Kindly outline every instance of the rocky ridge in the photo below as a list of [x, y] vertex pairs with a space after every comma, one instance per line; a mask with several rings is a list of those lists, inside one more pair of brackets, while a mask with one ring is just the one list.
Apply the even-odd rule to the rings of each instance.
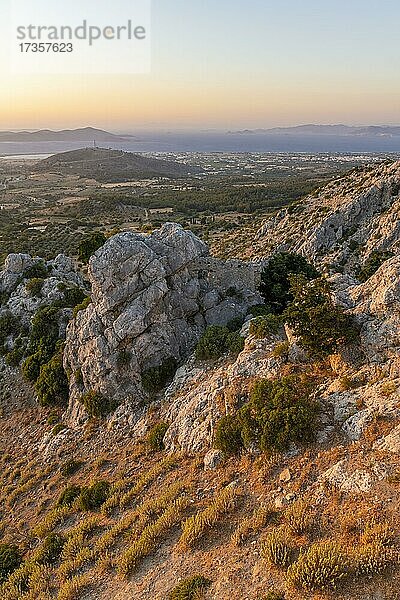
[[359, 170], [355, 170], [288, 208], [282, 209], [276, 216], [265, 222], [259, 231], [252, 252], [253, 256], [264, 257], [270, 253], [283, 250], [296, 252], [302, 254], [331, 273], [341, 271], [354, 276], [373, 252], [389, 252], [398, 253], [400, 246], [400, 161]]

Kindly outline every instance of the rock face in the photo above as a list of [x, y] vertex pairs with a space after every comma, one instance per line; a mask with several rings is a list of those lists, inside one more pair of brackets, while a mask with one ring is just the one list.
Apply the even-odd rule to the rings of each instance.
[[360, 172], [356, 171], [324, 187], [322, 191], [306, 199], [295, 207], [281, 210], [276, 216], [265, 222], [259, 231], [254, 247], [254, 254], [262, 257], [280, 250], [288, 250], [300, 253], [321, 267], [336, 270], [340, 269], [349, 274], [357, 274], [359, 268], [373, 252], [391, 251], [397, 253], [400, 246], [400, 161], [389, 165], [382, 165]]
[[[10, 254], [5, 261], [4, 270], [0, 272], [0, 291], [3, 301], [0, 312], [11, 312], [21, 323], [25, 328], [29, 329], [31, 319], [39, 308], [63, 299], [65, 288], [86, 288], [86, 283], [78, 272], [72, 259], [64, 255], [59, 255], [53, 260], [46, 262], [39, 258], [33, 258], [27, 254]], [[42, 285], [39, 293], [35, 295], [29, 289], [29, 271], [39, 265], [47, 270], [47, 276], [43, 277]]]
[[207, 325], [217, 324], [224, 325], [236, 317], [245, 316], [249, 307], [262, 301], [257, 292], [261, 267], [236, 261], [222, 262], [208, 256], [208, 248], [199, 238], [175, 224], [167, 224], [150, 236], [129, 232], [113, 236], [91, 259], [89, 265], [89, 278], [92, 288], [92, 302], [86, 310], [80, 312], [68, 328], [65, 355], [65, 367], [71, 374], [71, 398], [67, 417], [70, 423], [77, 423], [84, 416], [78, 399], [82, 393], [93, 390], [133, 407], [138, 406], [143, 398], [142, 374], [150, 368], [159, 367], [171, 359], [179, 362], [190, 354]]

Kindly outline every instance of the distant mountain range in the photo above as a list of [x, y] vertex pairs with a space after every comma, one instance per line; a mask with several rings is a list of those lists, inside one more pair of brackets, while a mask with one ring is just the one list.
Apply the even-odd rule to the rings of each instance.
[[133, 136], [126, 135], [122, 136], [116, 135], [106, 131], [90, 127], [76, 129], [56, 131], [48, 130], [9, 132], [0, 132], [0, 142], [94, 142], [104, 142], [108, 141], [112, 142], [125, 141], [131, 140]]
[[202, 168], [176, 162], [150, 158], [138, 154], [116, 150], [112, 150], [101, 148], [85, 148], [56, 154], [36, 163], [34, 170], [40, 172], [53, 172], [76, 175], [91, 178], [103, 183], [108, 182], [122, 182], [144, 178], [163, 177], [182, 177], [202, 173]]
[[248, 129], [236, 131], [230, 131], [229, 134], [256, 134], [307, 135], [324, 135], [347, 136], [368, 136], [387, 137], [400, 136], [400, 126], [365, 126], [359, 127], [340, 124], [334, 125], [324, 125], [309, 124], [290, 127], [281, 127], [266, 129]]

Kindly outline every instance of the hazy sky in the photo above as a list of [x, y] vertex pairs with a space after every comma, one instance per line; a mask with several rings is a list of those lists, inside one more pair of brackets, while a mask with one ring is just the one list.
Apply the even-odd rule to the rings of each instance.
[[[400, 123], [400, 44], [399, 39], [400, 3], [396, 0], [185, 0], [152, 0], [152, 70], [146, 75], [18, 76], [3, 73], [0, 85], [0, 128], [70, 127], [88, 124], [116, 130], [133, 130], [139, 127], [210, 127], [229, 128], [286, 125], [311, 122], [361, 124]], [[65, 7], [65, 0], [54, 0]]]

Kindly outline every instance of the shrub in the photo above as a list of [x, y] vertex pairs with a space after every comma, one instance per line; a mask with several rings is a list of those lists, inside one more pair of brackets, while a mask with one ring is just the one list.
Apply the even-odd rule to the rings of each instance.
[[83, 299], [83, 301], [79, 304], [75, 305], [75, 306], [73, 310], [73, 318], [76, 318], [77, 314], [82, 311], [87, 309], [86, 308], [91, 304], [91, 297], [89, 296]]
[[157, 424], [152, 427], [148, 433], [147, 438], [147, 443], [152, 450], [156, 451], [160, 451], [164, 449], [164, 444], [163, 440], [170, 424], [163, 422]]
[[43, 279], [47, 278], [49, 274], [49, 270], [45, 264], [44, 261], [40, 260], [35, 263], [29, 267], [26, 268], [23, 273], [23, 279]]
[[356, 547], [352, 554], [354, 563], [355, 571], [357, 575], [373, 576], [382, 574], [388, 568], [398, 561], [398, 554], [392, 548], [388, 548], [376, 541], [374, 542]]
[[53, 356], [49, 362], [40, 368], [40, 372], [35, 384], [35, 390], [38, 396], [39, 403], [43, 406], [58, 405], [63, 407], [67, 405], [69, 396], [69, 386], [67, 377], [63, 365], [63, 352], [61, 347], [60, 350]]
[[112, 412], [117, 408], [117, 403], [107, 398], [102, 394], [93, 390], [91, 390], [85, 394], [80, 397], [80, 401], [84, 406], [86, 411], [90, 417], [97, 418], [101, 418], [105, 417]]
[[18, 320], [13, 316], [11, 312], [8, 311], [3, 313], [0, 317], [0, 344], [2, 347], [5, 343], [7, 338], [12, 335], [14, 337], [18, 335], [20, 331], [20, 326]]
[[278, 358], [287, 359], [290, 347], [290, 345], [288, 341], [284, 342], [282, 342], [275, 345], [272, 351], [272, 354], [274, 358]]
[[364, 283], [373, 275], [378, 271], [382, 264], [394, 256], [392, 252], [388, 251], [373, 251], [368, 258], [364, 265], [360, 270], [358, 274], [358, 278], [360, 282]]
[[277, 316], [273, 314], [267, 314], [269, 315], [257, 317], [250, 322], [249, 333], [258, 339], [262, 339], [267, 337], [273, 334], [277, 333], [282, 324], [281, 319]]
[[230, 332], [236, 332], [240, 330], [243, 325], [244, 321], [244, 317], [237, 317], [227, 322], [227, 327]]
[[82, 461], [78, 461], [73, 459], [72, 459], [65, 461], [60, 467], [60, 474], [64, 477], [69, 477], [76, 473], [81, 467], [83, 465]]
[[44, 281], [44, 279], [40, 278], [31, 278], [26, 284], [26, 290], [30, 296], [37, 297], [39, 297], [41, 293], [43, 287]]
[[41, 564], [52, 565], [57, 562], [60, 557], [62, 551], [65, 543], [65, 538], [57, 533], [51, 533], [45, 538], [41, 547], [38, 551], [35, 557], [37, 561]]
[[324, 590], [330, 587], [335, 588], [340, 581], [347, 573], [347, 560], [342, 550], [336, 543], [325, 541], [313, 545], [299, 556], [298, 560], [290, 566], [287, 574], [288, 580], [292, 585], [305, 589], [309, 591]]
[[38, 378], [40, 373], [40, 369], [42, 365], [42, 360], [41, 355], [38, 351], [37, 353], [31, 355], [26, 358], [22, 365], [22, 372], [24, 376], [28, 381], [35, 382]]
[[319, 408], [318, 404], [310, 398], [311, 388], [310, 384], [306, 379], [292, 375], [275, 380], [260, 380], [256, 382], [251, 393], [249, 402], [244, 405], [239, 413], [243, 440], [246, 447], [256, 443], [262, 451], [285, 451], [293, 443], [307, 443], [313, 440]]
[[284, 310], [293, 299], [290, 282], [290, 276], [295, 274], [300, 275], [309, 280], [314, 279], [319, 276], [318, 271], [300, 255], [286, 252], [280, 252], [273, 256], [264, 270], [261, 275], [261, 279], [260, 292], [264, 298], [266, 303], [270, 308], [270, 312], [281, 314]]
[[68, 308], [74, 308], [82, 304], [86, 300], [87, 296], [85, 292], [80, 288], [76, 287], [65, 288], [64, 292], [63, 307]]
[[149, 368], [143, 372], [141, 377], [143, 386], [146, 391], [150, 393], [154, 393], [160, 391], [166, 385], [168, 381], [172, 379], [175, 373], [177, 364], [175, 358], [170, 357], [161, 364], [157, 366]]
[[230, 456], [238, 454], [243, 447], [243, 442], [241, 434], [241, 426], [237, 418], [231, 415], [226, 415], [219, 420], [215, 430], [214, 447], [222, 451], [225, 456]]
[[21, 565], [22, 559], [20, 552], [17, 546], [13, 545], [5, 544], [0, 544], [0, 583], [2, 582]]
[[75, 383], [79, 386], [83, 386], [84, 383], [82, 371], [79, 367], [75, 372], [74, 375], [75, 379]]
[[63, 431], [67, 428], [66, 427], [63, 423], [59, 422], [61, 423], [57, 423], [53, 428], [51, 432], [52, 435], [55, 436], [62, 431]]
[[310, 507], [305, 501], [299, 500], [286, 509], [284, 513], [284, 519], [291, 532], [295, 535], [302, 535], [310, 526], [312, 522], [312, 517], [310, 513]]
[[248, 310], [248, 315], [250, 315], [254, 318], [265, 316], [271, 314], [271, 307], [265, 304], [261, 304], [259, 305], [255, 305], [251, 306]]
[[6, 356], [6, 362], [9, 366], [14, 367], [18, 367], [23, 359], [24, 355], [25, 349], [23, 345], [16, 344], [12, 351], [9, 352]]
[[285, 600], [285, 595], [282, 593], [273, 591], [269, 591], [265, 597], [261, 600]]
[[232, 332], [226, 327], [215, 325], [208, 327], [199, 341], [196, 348], [196, 355], [197, 359], [202, 360], [216, 359], [227, 353], [238, 354], [243, 350], [244, 344], [244, 340], [238, 333]]
[[80, 506], [83, 510], [88, 511], [93, 511], [99, 509], [102, 505], [107, 499], [109, 495], [111, 486], [108, 481], [97, 481], [89, 487], [83, 488], [80, 494]]
[[261, 546], [261, 555], [268, 560], [271, 564], [285, 568], [289, 565], [292, 559], [293, 551], [293, 545], [284, 527], [276, 527], [266, 537]]
[[168, 599], [171, 600], [198, 600], [201, 596], [205, 589], [211, 585], [211, 581], [208, 579], [200, 575], [196, 575], [185, 579], [178, 584], [169, 594]]
[[80, 495], [81, 493], [81, 488], [78, 486], [72, 485], [65, 488], [61, 493], [59, 497], [57, 502], [57, 506], [62, 507], [67, 507], [71, 506]]
[[89, 237], [81, 242], [78, 248], [78, 257], [81, 262], [85, 264], [89, 262], [90, 257], [100, 248], [104, 245], [107, 240], [106, 236], [101, 232], [95, 232]]
[[313, 355], [321, 357], [334, 353], [340, 345], [353, 341], [356, 336], [355, 326], [351, 318], [344, 313], [343, 309], [334, 304], [329, 283], [323, 279], [308, 281], [302, 277], [293, 277], [291, 281], [291, 288], [294, 299], [285, 311], [285, 319], [299, 339], [299, 344]]

